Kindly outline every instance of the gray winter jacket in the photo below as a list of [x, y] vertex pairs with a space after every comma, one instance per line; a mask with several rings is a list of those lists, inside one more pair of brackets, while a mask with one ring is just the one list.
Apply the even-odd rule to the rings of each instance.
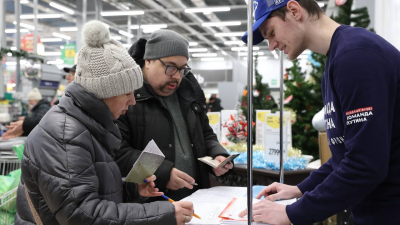
[[44, 224], [146, 224], [176, 224], [174, 206], [168, 201], [143, 204], [122, 202], [132, 202], [138, 195], [136, 186], [128, 183], [123, 183], [119, 169], [114, 160], [114, 151], [119, 149], [121, 138], [119, 130], [106, 104], [95, 96], [85, 91], [79, 84], [70, 83], [58, 106], [54, 106], [43, 118], [30, 134], [27, 139], [22, 162], [22, 176], [17, 195], [17, 207], [16, 224], [33, 224], [34, 220], [27, 202], [23, 184], [27, 187], [31, 199]]

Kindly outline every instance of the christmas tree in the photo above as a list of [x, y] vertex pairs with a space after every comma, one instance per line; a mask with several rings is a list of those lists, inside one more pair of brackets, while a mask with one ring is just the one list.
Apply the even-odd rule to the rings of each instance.
[[[310, 73], [310, 77], [307, 81], [304, 73], [302, 73], [297, 60], [293, 61], [293, 66], [287, 70], [288, 74], [288, 78], [285, 82], [286, 87], [285, 96], [286, 97], [293, 95], [293, 100], [284, 106], [290, 108], [296, 113], [296, 120], [292, 125], [292, 139], [293, 147], [300, 149], [305, 154], [309, 154], [314, 156], [314, 158], [318, 158], [318, 133], [313, 127], [311, 123], [314, 115], [323, 108], [323, 103], [321, 91], [321, 81], [325, 68], [326, 56], [316, 53], [311, 54], [312, 61], [311, 65], [313, 70]], [[348, 0], [345, 4], [339, 7], [339, 12], [338, 16], [332, 19], [340, 24], [351, 25], [353, 26], [367, 28], [370, 22], [368, 11], [366, 7], [353, 10], [351, 10], [353, 2], [353, 0]]]
[[[277, 109], [277, 105], [274, 100], [270, 94], [270, 92], [269, 85], [265, 83], [262, 83], [262, 75], [258, 72], [257, 68], [258, 64], [258, 56], [255, 56], [254, 64], [255, 72], [255, 79], [256, 83], [254, 87], [253, 88], [253, 120], [255, 120], [256, 116], [256, 110], [275, 110]], [[247, 113], [247, 100], [248, 94], [247, 87], [246, 85], [242, 98], [242, 104], [241, 108], [246, 118], [248, 118]], [[253, 137], [255, 137], [255, 128], [253, 125]]]

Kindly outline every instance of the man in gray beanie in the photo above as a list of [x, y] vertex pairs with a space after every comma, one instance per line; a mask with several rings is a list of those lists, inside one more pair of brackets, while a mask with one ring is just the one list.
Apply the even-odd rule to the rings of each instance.
[[169, 30], [159, 30], [152, 33], [149, 40], [140, 39], [132, 46], [129, 52], [142, 69], [145, 82], [142, 88], [135, 91], [136, 105], [130, 106], [126, 114], [120, 117], [118, 121], [123, 140], [120, 150], [116, 154], [116, 160], [123, 176], [127, 175], [140, 154], [150, 140], [154, 140], [165, 155], [165, 159], [156, 172], [157, 179], [155, 182], [160, 191], [164, 191], [169, 197], [175, 200], [179, 200], [189, 195], [199, 188], [210, 188], [209, 172], [219, 177], [233, 167], [233, 163], [219, 169], [214, 169], [196, 159], [201, 157], [210, 156], [222, 162], [229, 155], [221, 145], [210, 127], [206, 112], [207, 108], [203, 91], [191, 72], [187, 63], [189, 56], [188, 49], [189, 45], [188, 41], [176, 32]]

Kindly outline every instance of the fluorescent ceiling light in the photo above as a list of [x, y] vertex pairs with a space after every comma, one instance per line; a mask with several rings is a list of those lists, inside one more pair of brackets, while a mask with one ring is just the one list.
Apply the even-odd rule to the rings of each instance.
[[10, 50], [16, 51], [17, 49], [17, 47], [11, 47]]
[[42, 43], [49, 42], [60, 42], [64, 41], [60, 38], [42, 38], [40, 39]]
[[154, 27], [156, 28], [152, 28], [144, 29], [141, 31], [144, 33], [151, 33], [162, 28], [156, 27]]
[[119, 30], [119, 34], [123, 35], [129, 38], [133, 38], [135, 36], [133, 35], [128, 33], [128, 32], [121, 30]]
[[197, 46], [199, 44], [196, 42], [189, 42], [189, 46]]
[[60, 28], [60, 31], [65, 32], [72, 31], [76, 31], [79, 29], [76, 27], [64, 27]]
[[208, 7], [204, 8], [189, 8], [185, 9], [185, 13], [204, 13], [215, 12], [230, 11], [230, 7]]
[[215, 33], [214, 36], [217, 37], [231, 37], [240, 36], [240, 37], [244, 35], [245, 33], [245, 31], [241, 32], [237, 32], [221, 33]]
[[147, 25], [141, 25], [140, 28], [143, 29], [149, 29], [162, 28], [166, 28], [168, 27], [167, 24], [149, 24]]
[[193, 56], [191, 57], [216, 57], [217, 55], [217, 53], [196, 53], [191, 55]]
[[132, 25], [131, 24], [130, 29], [139, 29], [139, 25]]
[[201, 58], [201, 61], [224, 61], [224, 58], [222, 57], [217, 57], [213, 58]]
[[[18, 31], [15, 29], [5, 29], [5, 33], [15, 33]], [[27, 29], [20, 29], [20, 33], [26, 33], [30, 31]]]
[[124, 4], [120, 3], [119, 5], [125, 9], [125, 10], [129, 10], [130, 8]]
[[143, 15], [144, 13], [144, 11], [109, 11], [105, 12], [101, 12], [101, 15], [105, 17], [110, 16], [126, 16], [139, 15]]
[[220, 48], [218, 46], [214, 45], [212, 47], [216, 50], [218, 51]]
[[224, 22], [208, 22], [202, 23], [202, 26], [204, 27], [217, 26], [215, 27], [224, 26], [237, 26], [241, 25], [241, 22], [239, 21], [228, 21]]
[[209, 50], [206, 48], [189, 48], [189, 52], [206, 52]]
[[227, 45], [243, 45], [246, 44], [242, 41], [225, 41], [224, 44]]
[[46, 56], [61, 56], [61, 52], [45, 52], [41, 53], [41, 55]]
[[74, 14], [74, 10], [73, 10], [69, 8], [54, 2], [50, 2], [49, 4], [50, 6], [59, 10], [70, 14]]
[[320, 7], [324, 7], [326, 5], [324, 3], [318, 2], [318, 4]]
[[228, 54], [224, 51], [221, 51], [222, 54], [226, 56]]
[[54, 32], [52, 34], [53, 36], [68, 40], [71, 40], [71, 37], [66, 35]]
[[[64, 15], [60, 14], [39, 14], [38, 13], [37, 18], [40, 19], [56, 18], [60, 18]], [[20, 16], [21, 19], [33, 19], [36, 17], [32, 14], [25, 14]]]
[[110, 35], [111, 39], [118, 40], [118, 41], [122, 39], [122, 37], [120, 36], [111, 36]]
[[21, 0], [20, 3], [21, 4], [28, 4], [30, 2], [27, 0]]
[[[249, 54], [246, 52], [239, 52], [238, 55], [241, 56], [246, 56]], [[264, 55], [264, 52], [253, 52], [253, 55]]]
[[60, 65], [64, 63], [64, 60], [60, 59], [56, 59], [55, 61], [47, 61], [47, 64], [54, 65]]
[[[232, 47], [231, 50], [234, 51], [247, 51], [248, 49], [248, 47]], [[253, 50], [258, 50], [261, 48], [259, 47], [255, 46], [257, 47], [253, 47]]]
[[[258, 60], [265, 60], [269, 58], [266, 56], [260, 56], [262, 57], [258, 57]], [[244, 58], [242, 59], [247, 61], [247, 58], [249, 57], [242, 57]], [[253, 60], [257, 59], [254, 57], [253, 56]]]
[[[35, 27], [32, 25], [27, 24], [23, 23], [20, 23], [20, 26], [31, 30], [35, 30]], [[14, 21], [13, 24], [16, 25], [16, 21]]]

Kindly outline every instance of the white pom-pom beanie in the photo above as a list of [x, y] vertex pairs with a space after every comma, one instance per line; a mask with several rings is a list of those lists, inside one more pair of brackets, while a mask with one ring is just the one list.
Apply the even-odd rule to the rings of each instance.
[[28, 94], [27, 96], [28, 100], [41, 100], [42, 98], [42, 96], [38, 89], [39, 88], [33, 88]]
[[77, 68], [75, 76], [75, 83], [79, 83], [86, 91], [92, 93], [100, 99], [103, 99], [128, 93], [140, 88], [143, 84], [143, 76], [140, 68], [130, 56], [121, 43], [110, 38], [110, 34], [108, 28], [101, 22], [94, 20], [85, 24], [83, 28], [83, 39], [86, 45], [79, 51], [77, 62]]

